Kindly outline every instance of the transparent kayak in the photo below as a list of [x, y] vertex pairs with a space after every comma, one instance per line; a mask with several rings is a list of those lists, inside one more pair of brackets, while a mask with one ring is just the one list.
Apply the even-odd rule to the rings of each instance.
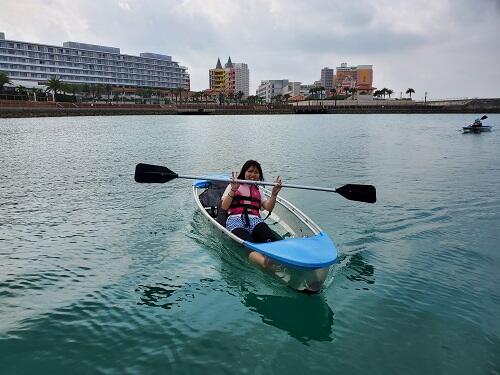
[[[193, 183], [193, 195], [199, 209], [210, 222], [220, 231], [237, 243], [243, 246], [249, 251], [256, 251], [268, 257], [277, 263], [282, 265], [292, 273], [304, 275], [306, 279], [314, 275], [313, 280], [294, 287], [296, 289], [315, 292], [320, 289], [328, 272], [329, 267], [337, 262], [337, 250], [332, 240], [320, 227], [295, 206], [283, 198], [278, 196], [275, 207], [270, 215], [265, 221], [280, 240], [266, 243], [256, 243], [242, 240], [226, 229], [225, 224], [228, 214], [220, 208], [220, 201], [223, 193], [228, 183], [205, 180], [198, 180]], [[261, 217], [265, 218], [269, 212], [262, 210]], [[270, 197], [270, 190], [262, 188], [266, 195]], [[229, 176], [214, 175], [206, 177], [220, 178]]]

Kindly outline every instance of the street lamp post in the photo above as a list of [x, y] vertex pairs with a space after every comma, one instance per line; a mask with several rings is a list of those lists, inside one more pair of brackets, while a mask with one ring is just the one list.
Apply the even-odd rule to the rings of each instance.
[[426, 104], [426, 100], [427, 96], [428, 93], [426, 91], [424, 94], [424, 104]]

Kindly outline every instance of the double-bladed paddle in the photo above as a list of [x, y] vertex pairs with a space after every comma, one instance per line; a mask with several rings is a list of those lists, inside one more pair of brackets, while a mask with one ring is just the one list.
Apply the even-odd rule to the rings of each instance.
[[[217, 178], [202, 176], [180, 175], [172, 171], [168, 168], [164, 166], [159, 166], [140, 163], [136, 165], [135, 176], [135, 181], [141, 183], [164, 183], [177, 178], [226, 182], [230, 183], [232, 179], [224, 178]], [[281, 184], [282, 187], [310, 190], [333, 192], [337, 193], [350, 200], [369, 203], [376, 203], [376, 188], [372, 185], [347, 184], [335, 189], [309, 186], [286, 184]], [[269, 186], [273, 186], [276, 184], [262, 181], [244, 180], [235, 180], [239, 183]]]

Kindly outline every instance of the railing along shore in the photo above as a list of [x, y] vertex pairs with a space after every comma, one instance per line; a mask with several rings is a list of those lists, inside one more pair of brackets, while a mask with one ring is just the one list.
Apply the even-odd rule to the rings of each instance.
[[425, 101], [399, 100], [313, 100], [287, 104], [252, 104], [240, 103], [219, 105], [214, 103], [151, 104], [120, 103], [112, 102], [107, 103], [35, 101], [19, 100], [0, 100], [0, 117], [26, 117], [49, 116], [114, 115], [153, 114], [208, 115], [221, 114], [292, 114], [315, 113], [453, 113], [500, 113], [500, 98], [485, 99], [433, 100]]

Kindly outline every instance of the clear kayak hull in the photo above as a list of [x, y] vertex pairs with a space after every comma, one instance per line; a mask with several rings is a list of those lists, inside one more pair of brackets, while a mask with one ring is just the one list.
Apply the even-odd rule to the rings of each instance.
[[[338, 255], [336, 247], [330, 237], [315, 223], [294, 205], [279, 196], [273, 211], [266, 222], [280, 240], [267, 243], [256, 243], [243, 240], [236, 236], [225, 228], [225, 222], [227, 215], [220, 207], [220, 200], [227, 183], [213, 182], [209, 180], [198, 180], [193, 183], [193, 195], [199, 209], [214, 226], [235, 242], [243, 246], [249, 251], [256, 251], [268, 257], [275, 263], [280, 265], [278, 277], [283, 278], [285, 282], [293, 280], [293, 274], [300, 275], [304, 279], [303, 283], [295, 281], [297, 285], [288, 285], [295, 289], [313, 292], [317, 292], [324, 283], [330, 267], [337, 262]], [[268, 211], [262, 211], [261, 216], [266, 217]], [[264, 193], [269, 196], [271, 191], [263, 189]]]

